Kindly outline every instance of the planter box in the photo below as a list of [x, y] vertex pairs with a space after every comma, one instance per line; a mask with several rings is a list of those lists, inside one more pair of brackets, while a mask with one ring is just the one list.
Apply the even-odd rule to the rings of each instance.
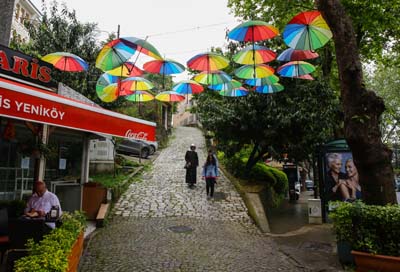
[[396, 272], [400, 271], [400, 257], [387, 256], [383, 255], [375, 255], [368, 253], [356, 251], [351, 252], [354, 257], [356, 265], [356, 272], [368, 272], [372, 271], [379, 272]]
[[73, 246], [70, 254], [68, 258], [68, 262], [69, 266], [66, 272], [76, 272], [78, 269], [80, 259], [83, 251], [84, 233], [82, 232], [78, 237]]

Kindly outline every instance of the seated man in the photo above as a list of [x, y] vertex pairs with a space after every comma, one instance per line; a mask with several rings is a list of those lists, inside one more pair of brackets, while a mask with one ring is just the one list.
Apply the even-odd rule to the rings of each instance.
[[[37, 181], [34, 185], [34, 192], [28, 201], [25, 211], [25, 216], [29, 218], [45, 218], [46, 214], [47, 214], [51, 211], [52, 207], [57, 207], [59, 212], [57, 213], [60, 217], [62, 212], [58, 197], [52, 193], [47, 190], [45, 182], [41, 181]], [[56, 224], [52, 223], [46, 223], [49, 227], [54, 228]]]

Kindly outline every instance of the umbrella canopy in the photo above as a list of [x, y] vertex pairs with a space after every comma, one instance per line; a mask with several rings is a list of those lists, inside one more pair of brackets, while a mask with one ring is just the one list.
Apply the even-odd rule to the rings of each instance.
[[240, 78], [245, 79], [254, 79], [267, 77], [273, 75], [275, 71], [274, 70], [273, 68], [267, 65], [263, 64], [258, 64], [254, 65], [245, 65], [235, 70], [235, 75]]
[[103, 73], [99, 78], [96, 84], [96, 91], [101, 91], [106, 87], [111, 84], [119, 82], [118, 81], [118, 77], [111, 75], [107, 73]]
[[138, 91], [150, 90], [150, 89], [154, 88], [154, 85], [148, 80], [144, 78], [140, 77], [130, 77], [121, 81], [121, 91], [124, 92], [129, 91], [133, 92]]
[[278, 83], [270, 85], [264, 85], [256, 87], [255, 91], [258, 93], [267, 94], [279, 92], [283, 90], [284, 90], [284, 86]]
[[128, 46], [135, 49], [137, 51], [153, 58], [161, 60], [163, 58], [162, 57], [159, 51], [150, 43], [147, 40], [139, 38], [133, 37], [124, 37], [120, 39]]
[[236, 88], [242, 87], [242, 83], [236, 80], [232, 79], [231, 81], [226, 83], [215, 85], [209, 85], [208, 87], [213, 90], [218, 91], [227, 91], [232, 90]]
[[177, 74], [182, 73], [185, 69], [185, 67], [181, 64], [175, 61], [171, 60], [154, 60], [146, 63], [143, 65], [144, 70], [150, 73], [153, 73], [165, 75]]
[[185, 98], [184, 96], [176, 92], [172, 91], [165, 91], [160, 93], [155, 97], [155, 98], [160, 101], [165, 102], [179, 102], [184, 100]]
[[179, 82], [175, 85], [174, 86], [172, 90], [178, 93], [179, 94], [185, 95], [192, 94], [196, 94], [201, 93], [204, 89], [202, 85], [195, 81], [191, 80], [187, 80]]
[[233, 40], [240, 41], [249, 42], [253, 42], [260, 41], [273, 38], [279, 34], [279, 30], [273, 26], [266, 23], [266, 22], [255, 20], [251, 20], [253, 21], [248, 21], [241, 24], [237, 26], [228, 33], [228, 37]]
[[284, 50], [277, 58], [278, 61], [288, 62], [289, 61], [300, 61], [310, 59], [314, 59], [319, 57], [319, 54], [315, 52], [308, 50], [298, 50], [291, 48], [287, 48], [289, 49]]
[[139, 77], [143, 75], [144, 73], [144, 71], [139, 68], [131, 62], [124, 62], [122, 65], [111, 70], [107, 71], [107, 73], [113, 75], [113, 76], [126, 77]]
[[226, 91], [219, 91], [220, 95], [224, 96], [233, 97], [238, 97], [247, 96], [249, 94], [248, 90], [243, 87], [239, 87], [232, 90]]
[[134, 102], [146, 102], [154, 100], [155, 97], [151, 94], [145, 91], [135, 91], [133, 94], [126, 96], [125, 97], [126, 100]]
[[76, 55], [66, 52], [54, 52], [56, 53], [47, 54], [46, 56], [42, 57], [42, 60], [52, 64], [54, 67], [62, 71], [73, 72], [78, 72], [85, 71], [88, 69], [88, 65], [83, 59]]
[[104, 71], [108, 71], [120, 66], [130, 58], [132, 57], [136, 50], [135, 48], [128, 46], [120, 39], [116, 39], [103, 46], [96, 60], [96, 67]]
[[98, 96], [103, 102], [107, 102], [107, 103], [115, 101], [118, 97], [118, 85], [117, 83], [113, 83], [100, 89], [101, 88], [96, 88], [96, 92]]
[[266, 47], [257, 45], [252, 46], [251, 44], [243, 49], [233, 56], [233, 61], [240, 64], [260, 64], [269, 62], [275, 59], [276, 57], [276, 53]]
[[309, 74], [304, 74], [306, 75], [295, 76], [294, 78], [302, 79], [307, 80], [314, 80], [314, 78]]
[[298, 14], [287, 24], [284, 30], [283, 35], [284, 42], [290, 47], [296, 49], [305, 50], [309, 50], [313, 51], [325, 45], [332, 37], [332, 33], [329, 27], [319, 11], [307, 11]]
[[278, 77], [275, 75], [271, 75], [271, 76], [260, 78], [253, 79], [249, 79], [245, 80], [245, 82], [247, 85], [254, 86], [271, 85], [279, 82], [279, 77]]
[[224, 72], [220, 71], [213, 71], [211, 72], [202, 72], [194, 76], [194, 80], [199, 83], [207, 85], [216, 85], [226, 83], [231, 81], [232, 80], [230, 76]]
[[187, 66], [192, 69], [194, 70], [203, 71], [215, 71], [220, 70], [226, 68], [229, 64], [229, 60], [223, 56], [219, 54], [211, 52], [207, 52], [209, 53], [202, 53], [197, 55], [193, 57], [189, 60], [187, 62]]
[[306, 74], [309, 74], [315, 71], [315, 67], [311, 64], [303, 61], [293, 61], [285, 64], [279, 67], [277, 71], [281, 76], [286, 77], [297, 77], [302, 76]]

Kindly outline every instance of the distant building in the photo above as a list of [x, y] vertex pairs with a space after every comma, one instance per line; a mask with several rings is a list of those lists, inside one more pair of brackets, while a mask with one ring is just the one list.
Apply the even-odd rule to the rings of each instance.
[[14, 8], [14, 15], [12, 20], [11, 31], [11, 37], [16, 39], [21, 42], [25, 42], [29, 41], [29, 32], [25, 25], [28, 22], [33, 23], [41, 18], [41, 14], [37, 7], [29, 0], [16, 0]]
[[181, 102], [177, 105], [177, 111], [173, 116], [173, 125], [174, 127], [185, 126], [189, 126], [198, 125], [198, 120], [196, 114], [191, 113], [190, 110], [194, 105], [194, 101], [193, 101], [190, 96], [189, 99]]

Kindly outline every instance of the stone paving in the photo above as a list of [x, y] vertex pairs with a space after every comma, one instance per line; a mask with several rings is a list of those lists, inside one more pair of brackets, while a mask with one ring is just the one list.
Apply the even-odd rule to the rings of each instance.
[[[152, 170], [144, 176], [142, 182], [133, 184], [114, 207], [112, 220], [106, 227], [98, 231], [90, 242], [82, 260], [80, 271], [274, 271], [311, 271], [280, 251], [272, 239], [260, 233], [248, 215], [245, 205], [231, 183], [223, 176], [217, 181], [216, 193], [223, 194], [226, 198], [207, 200], [205, 190], [205, 183], [200, 177], [200, 167], [197, 186], [190, 190], [185, 183], [184, 155], [191, 143], [196, 143], [201, 166], [204, 162], [206, 152], [204, 139], [199, 129], [182, 127], [177, 129], [170, 144], [155, 161]], [[169, 229], [175, 226], [186, 226], [192, 229], [186, 233], [175, 233]]]

